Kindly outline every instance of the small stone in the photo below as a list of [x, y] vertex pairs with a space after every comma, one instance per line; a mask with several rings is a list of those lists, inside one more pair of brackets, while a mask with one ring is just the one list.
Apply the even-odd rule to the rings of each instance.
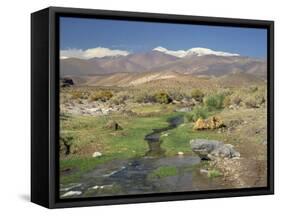
[[200, 169], [200, 173], [203, 174], [208, 174], [210, 172], [208, 170], [204, 169]]
[[102, 153], [98, 152], [94, 152], [92, 156], [92, 157], [96, 158], [97, 157], [101, 157], [102, 155]]
[[96, 190], [100, 187], [97, 185], [96, 185], [91, 188], [95, 190]]
[[183, 156], [185, 154], [182, 152], [178, 152], [178, 154], [177, 152], [178, 156]]

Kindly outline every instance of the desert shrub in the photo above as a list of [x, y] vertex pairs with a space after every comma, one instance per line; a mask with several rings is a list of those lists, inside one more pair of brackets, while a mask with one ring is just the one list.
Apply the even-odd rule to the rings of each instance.
[[201, 90], [197, 89], [193, 89], [191, 92], [191, 97], [195, 99], [197, 101], [202, 102], [204, 95], [204, 94]]
[[210, 111], [223, 108], [223, 104], [225, 96], [222, 94], [213, 94], [215, 95], [211, 95], [204, 98], [204, 104], [207, 108]]
[[73, 100], [77, 100], [88, 99], [89, 95], [89, 93], [85, 91], [78, 90], [74, 90], [70, 92], [70, 98]]
[[135, 101], [133, 102], [142, 103], [151, 103], [155, 102], [155, 100], [154, 96], [146, 92], [141, 92], [136, 94], [135, 93], [133, 100]]
[[231, 97], [230, 96], [226, 96], [223, 101], [223, 107], [226, 108], [230, 106], [231, 104]]
[[231, 89], [225, 88], [227, 89], [222, 89], [220, 90], [220, 94], [224, 95], [225, 96], [229, 96], [233, 94], [233, 91]]
[[237, 106], [239, 106], [242, 101], [241, 97], [238, 95], [234, 95], [231, 99], [231, 104], [233, 104]]
[[182, 92], [178, 91], [172, 91], [168, 93], [170, 94], [169, 95], [172, 99], [173, 100], [180, 101], [184, 99], [188, 99], [191, 97], [186, 94]]
[[172, 102], [172, 100], [168, 94], [163, 92], [158, 92], [160, 93], [156, 93], [154, 96], [155, 100], [155, 102], [163, 104], [167, 104]]
[[206, 107], [200, 106], [196, 106], [192, 111], [186, 114], [186, 117], [189, 122], [194, 122], [198, 120], [199, 118], [206, 119], [208, 116], [208, 111]]
[[255, 92], [254, 94], [248, 95], [249, 96], [245, 98], [244, 103], [247, 108], [258, 108], [262, 106], [262, 104], [264, 104], [266, 100], [265, 92], [264, 92], [260, 90], [260, 91]]
[[90, 99], [93, 101], [100, 101], [105, 102], [109, 100], [109, 99], [113, 97], [113, 95], [111, 91], [104, 90], [100, 90], [100, 91], [95, 92], [91, 95]]
[[250, 96], [246, 98], [244, 104], [245, 102], [245, 106], [248, 108], [258, 108], [259, 106], [257, 102], [254, 97]]
[[68, 154], [73, 153], [75, 152], [74, 143], [74, 137], [72, 135], [65, 133], [61, 133], [60, 136], [59, 140], [60, 142], [60, 153], [64, 154], [65, 155], [70, 155]]
[[116, 105], [124, 104], [129, 98], [130, 100], [130, 97], [127, 92], [121, 92], [117, 94], [111, 98], [111, 102]]
[[75, 99], [81, 99], [83, 97], [83, 93], [80, 91], [75, 91], [71, 92], [71, 99], [77, 100]]
[[249, 88], [249, 92], [253, 93], [258, 91], [258, 87], [256, 86], [250, 86]]

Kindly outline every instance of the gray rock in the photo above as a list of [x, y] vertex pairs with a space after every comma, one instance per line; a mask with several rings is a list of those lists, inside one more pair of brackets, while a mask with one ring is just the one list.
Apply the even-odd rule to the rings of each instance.
[[235, 158], [240, 157], [240, 153], [238, 151], [234, 150], [233, 145], [229, 144], [224, 144], [223, 142], [215, 140], [200, 139], [190, 140], [190, 144], [193, 152], [197, 154], [201, 159], [210, 160], [214, 160], [219, 157], [224, 158]]

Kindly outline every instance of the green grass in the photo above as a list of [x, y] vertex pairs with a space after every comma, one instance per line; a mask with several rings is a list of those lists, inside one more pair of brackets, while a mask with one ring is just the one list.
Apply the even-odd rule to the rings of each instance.
[[[222, 135], [215, 132], [206, 130], [207, 131], [201, 131], [193, 130], [193, 124], [186, 122], [185, 123], [176, 128], [169, 131], [167, 131], [168, 136], [162, 136], [161, 138], [163, 142], [162, 143], [162, 149], [163, 147], [166, 151], [166, 156], [171, 156], [175, 155], [179, 152], [182, 152], [187, 153], [191, 152], [191, 148], [189, 144], [190, 140], [195, 139], [221, 139]], [[167, 132], [163, 132], [164, 135]]]
[[167, 112], [171, 112], [175, 107], [175, 105], [171, 104], [146, 104], [148, 105], [135, 106], [131, 107], [131, 110], [134, 112], [138, 114], [147, 113], [152, 113], [163, 112], [163, 111]]
[[[73, 141], [77, 147], [82, 149], [88, 145], [98, 146], [103, 155], [98, 158], [92, 158], [91, 156], [93, 152], [83, 155], [73, 155], [60, 159], [60, 169], [72, 168], [76, 168], [77, 172], [70, 175], [62, 176], [61, 183], [68, 183], [76, 180], [83, 173], [93, 168], [97, 165], [115, 159], [124, 159], [142, 156], [144, 155], [148, 149], [148, 145], [144, 139], [145, 135], [151, 132], [153, 128], [157, 128], [166, 127], [168, 124], [167, 119], [176, 114], [170, 113], [161, 116], [153, 117], [130, 117], [123, 115], [102, 116], [98, 117], [84, 116], [74, 116], [65, 121], [61, 121], [61, 132], [65, 133], [66, 132], [72, 135], [74, 139]], [[117, 131], [112, 131], [104, 127], [110, 119], [112, 119], [119, 123], [123, 128], [123, 130]]]
[[[148, 144], [143, 138], [155, 128], [160, 128], [168, 126], [167, 119], [181, 114], [173, 112], [170, 105], [161, 105], [165, 107], [165, 112], [161, 112], [151, 117], [129, 116], [118, 114], [106, 116], [71, 116], [66, 119], [61, 121], [61, 132], [71, 134], [76, 147], [82, 149], [86, 149], [83, 154], [72, 154], [66, 157], [62, 157], [60, 161], [60, 166], [61, 170], [69, 168], [73, 168], [77, 171], [72, 174], [66, 175], [62, 175], [61, 182], [63, 184], [69, 183], [77, 181], [82, 174], [94, 168], [98, 165], [115, 159], [126, 159], [144, 156], [148, 150]], [[176, 128], [163, 133], [163, 134], [168, 133], [168, 136], [161, 136], [162, 143], [161, 147], [166, 150], [166, 155], [169, 156], [175, 155], [180, 151], [186, 153], [191, 152], [189, 141], [196, 138], [207, 138], [217, 139], [221, 135], [210, 131], [193, 131], [191, 123], [185, 121], [185, 123]], [[115, 131], [105, 128], [105, 126], [109, 120], [113, 120], [119, 123], [124, 130]], [[154, 106], [148, 106], [143, 108], [139, 107], [139, 112], [142, 109], [151, 111], [162, 107]], [[98, 158], [93, 158], [92, 155], [96, 149], [102, 153], [102, 156]], [[89, 146], [93, 147], [87, 150]], [[168, 112], [166, 107], [170, 110]]]
[[208, 173], [208, 178], [214, 178], [218, 177], [222, 175], [218, 170], [214, 169], [212, 171], [211, 169]]
[[84, 158], [76, 156], [63, 159], [60, 160], [60, 169], [63, 170], [69, 168], [71, 168], [76, 170], [77, 171], [70, 175], [60, 175], [60, 183], [63, 184], [67, 184], [75, 182], [80, 178], [82, 174], [90, 170], [95, 168], [98, 165], [114, 159], [111, 154], [111, 156], [104, 156], [96, 158], [86, 157]]
[[149, 179], [162, 178], [168, 177], [170, 176], [174, 176], [178, 174], [178, 171], [176, 167], [168, 166], [161, 166], [163, 167], [159, 167], [150, 173], [148, 176]]

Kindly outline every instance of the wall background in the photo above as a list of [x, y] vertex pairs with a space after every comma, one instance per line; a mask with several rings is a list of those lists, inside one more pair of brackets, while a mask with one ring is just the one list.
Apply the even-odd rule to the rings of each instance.
[[[176, 215], [225, 215], [229, 216], [236, 215], [265, 215], [276, 212], [279, 208], [281, 195], [280, 190], [280, 151], [279, 142], [281, 138], [278, 132], [281, 128], [279, 122], [281, 118], [281, 102], [279, 93], [281, 89], [281, 77], [279, 73], [280, 65], [278, 61], [281, 48], [278, 40], [281, 36], [280, 24], [281, 20], [279, 1], [270, 0], [264, 1], [252, 1], [238, 0], [232, 1], [216, 0], [208, 1], [198, 0], [194, 1], [182, 0], [165, 1], [161, 0], [143, 0], [139, 1], [121, 0], [105, 0], [101, 1], [85, 0], [35, 0], [23, 1], [9, 0], [1, 2], [0, 12], [1, 40], [0, 54], [1, 58], [0, 81], [0, 168], [1, 175], [0, 180], [0, 215], [7, 215], [69, 215], [67, 216], [78, 215], [84, 216], [93, 214], [98, 215]], [[57, 6], [120, 10], [179, 14], [226, 17], [275, 20], [275, 81], [276, 85], [275, 118], [276, 124], [275, 128], [276, 134], [275, 144], [276, 196], [266, 196], [201, 200], [128, 205], [77, 208], [60, 210], [48, 210], [29, 202], [30, 180], [30, 13], [49, 6]]]

